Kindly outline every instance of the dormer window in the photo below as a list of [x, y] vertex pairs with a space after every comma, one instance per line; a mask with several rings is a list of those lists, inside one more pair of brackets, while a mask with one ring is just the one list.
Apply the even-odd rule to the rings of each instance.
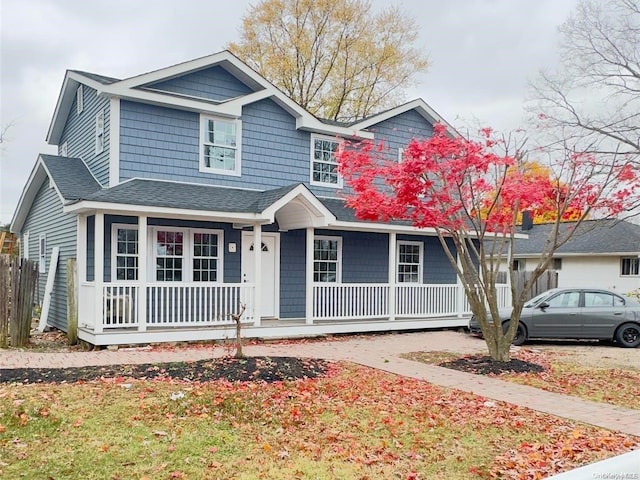
[[229, 120], [216, 117], [201, 115], [201, 134], [200, 171], [205, 172], [239, 176], [241, 172], [241, 157], [240, 153], [241, 135], [241, 124], [239, 120]]
[[339, 141], [334, 138], [312, 135], [311, 138], [311, 185], [335, 187], [342, 187], [342, 179], [338, 172], [338, 163], [335, 156], [339, 146]]

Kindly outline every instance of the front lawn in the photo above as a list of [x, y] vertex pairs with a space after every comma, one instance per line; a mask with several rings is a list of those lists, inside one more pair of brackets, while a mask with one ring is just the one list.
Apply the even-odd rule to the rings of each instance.
[[632, 449], [639, 439], [568, 421], [520, 407], [351, 364], [329, 364], [326, 375], [314, 379], [268, 382], [186, 381], [160, 377], [153, 380], [122, 377], [63, 384], [7, 384], [0, 386], [0, 477], [32, 479], [328, 479], [425, 479], [538, 478]]

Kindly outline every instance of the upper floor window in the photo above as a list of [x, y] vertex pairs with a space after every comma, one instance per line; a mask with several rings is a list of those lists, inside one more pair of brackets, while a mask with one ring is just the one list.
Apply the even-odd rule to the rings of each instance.
[[512, 265], [513, 272], [514, 271], [525, 271], [526, 267], [526, 263], [525, 259], [514, 259]]
[[323, 237], [319, 236], [314, 239], [314, 282], [326, 282], [335, 283], [340, 281], [341, 267], [341, 237]]
[[621, 276], [636, 276], [640, 275], [640, 257], [621, 257]]
[[105, 119], [104, 110], [102, 110], [97, 113], [96, 117], [95, 126], [95, 153], [98, 154], [104, 151], [104, 145], [105, 141], [104, 136], [105, 132], [104, 123]]
[[76, 100], [77, 114], [80, 114], [83, 110], [83, 86], [79, 85], [76, 92]]
[[318, 185], [336, 187], [342, 187], [342, 179], [338, 172], [338, 163], [335, 155], [338, 149], [340, 142], [334, 138], [311, 135], [311, 184]]
[[397, 262], [397, 278], [399, 283], [421, 283], [422, 273], [422, 256], [423, 244], [420, 242], [398, 242], [398, 246], [397, 250], [398, 254]]
[[232, 175], [241, 175], [240, 163], [241, 125], [240, 121], [229, 120], [203, 115], [201, 118], [201, 137], [200, 170], [202, 171]]

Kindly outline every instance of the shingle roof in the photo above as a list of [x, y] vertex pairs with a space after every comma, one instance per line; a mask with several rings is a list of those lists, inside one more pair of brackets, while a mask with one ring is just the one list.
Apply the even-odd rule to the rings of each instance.
[[100, 190], [101, 186], [91, 174], [82, 160], [78, 158], [71, 158], [42, 154], [41, 153], [40, 157], [58, 189], [65, 200], [72, 201], [84, 198]]
[[411, 226], [411, 222], [396, 220], [392, 220], [385, 222], [371, 222], [360, 219], [356, 216], [355, 210], [347, 206], [345, 200], [340, 199], [320, 198], [320, 200], [334, 215], [338, 221], [365, 223], [384, 223], [394, 225]]
[[98, 82], [106, 85], [114, 83], [120, 81], [120, 79], [105, 76], [93, 73], [77, 70], [69, 70], [79, 74]]
[[[583, 222], [578, 228], [568, 243], [558, 249], [557, 254], [597, 254], [620, 253], [640, 253], [640, 225], [636, 225], [629, 222], [608, 219], [606, 220], [594, 220]], [[516, 239], [514, 249], [514, 255], [533, 255], [541, 253], [544, 249], [545, 243], [553, 227], [552, 223], [551, 224], [534, 225], [533, 229], [521, 232], [529, 235], [529, 239]], [[560, 228], [565, 231], [576, 226], [572, 222], [560, 224]]]

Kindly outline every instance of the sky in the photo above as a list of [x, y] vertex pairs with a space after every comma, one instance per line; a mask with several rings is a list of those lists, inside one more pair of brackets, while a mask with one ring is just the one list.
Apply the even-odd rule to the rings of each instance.
[[[223, 50], [228, 43], [238, 40], [242, 17], [254, 0], [0, 0], [0, 128], [8, 127], [0, 148], [0, 224], [9, 223], [39, 153], [56, 154], [57, 149], [45, 141], [66, 69], [76, 69], [123, 79]], [[397, 0], [393, 3], [415, 18], [421, 29], [417, 46], [425, 49], [431, 62], [428, 70], [418, 78], [420, 84], [407, 92], [407, 100], [422, 98], [447, 121], [457, 127], [471, 124], [489, 126], [500, 131], [510, 131], [524, 126], [523, 107], [529, 81], [535, 78], [540, 69], [552, 69], [557, 61], [558, 29], [577, 4], [577, 0]], [[371, 0], [375, 9], [389, 5], [389, 0]]]

